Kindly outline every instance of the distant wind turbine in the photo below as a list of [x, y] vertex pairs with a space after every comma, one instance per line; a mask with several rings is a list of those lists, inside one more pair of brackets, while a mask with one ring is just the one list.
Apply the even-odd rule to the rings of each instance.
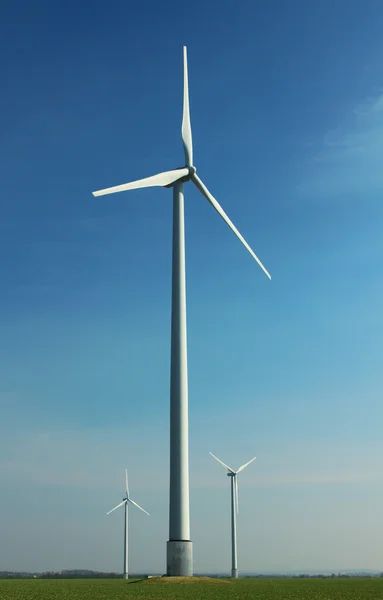
[[129, 503], [135, 506], [143, 512], [149, 515], [149, 513], [145, 510], [133, 500], [129, 497], [128, 477], [127, 470], [125, 470], [126, 488], [126, 495], [123, 499], [122, 502], [106, 513], [107, 515], [119, 508], [124, 506], [124, 553], [123, 574], [123, 578], [128, 579], [128, 503]]
[[227, 476], [231, 477], [231, 518], [232, 550], [232, 561], [231, 578], [238, 578], [237, 546], [237, 538], [236, 519], [238, 512], [238, 483], [237, 476], [242, 471], [256, 459], [255, 457], [243, 465], [236, 471], [227, 465], [213, 454], [210, 451], [209, 454], [223, 466], [228, 470]]
[[[192, 543], [190, 538], [189, 489], [188, 421], [187, 331], [186, 324], [186, 297], [184, 223], [184, 183], [191, 181], [213, 207], [242, 243], [270, 280], [271, 276], [216, 200], [198, 176], [193, 161], [193, 151], [189, 104], [187, 54], [185, 46], [183, 50], [184, 66], [184, 84], [182, 134], [185, 158], [185, 166], [136, 181], [93, 192], [94, 197], [123, 191], [156, 186], [165, 187], [173, 187], [173, 233], [172, 280], [171, 354], [170, 411], [170, 491], [169, 514], [169, 540], [167, 544], [167, 576], [192, 576], [193, 570]], [[152, 134], [152, 144], [157, 144], [157, 138]], [[226, 175], [226, 167], [222, 164], [222, 176]]]

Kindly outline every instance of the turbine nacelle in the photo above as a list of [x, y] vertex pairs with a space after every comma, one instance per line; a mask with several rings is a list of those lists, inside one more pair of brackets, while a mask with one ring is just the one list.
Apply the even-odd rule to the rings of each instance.
[[179, 177], [177, 180], [172, 183], [171, 183], [162, 187], [169, 188], [173, 188], [176, 184], [176, 183], [180, 181], [184, 183], [186, 183], [191, 180], [194, 175], [195, 175], [197, 171], [196, 167], [192, 166], [186, 166], [179, 170], [186, 171], [188, 171], [188, 173], [184, 176]]

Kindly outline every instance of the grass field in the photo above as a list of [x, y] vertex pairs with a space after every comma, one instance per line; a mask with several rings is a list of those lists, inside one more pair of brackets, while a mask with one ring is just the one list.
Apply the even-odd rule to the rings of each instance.
[[140, 599], [144, 600], [157, 599], [217, 599], [296, 600], [383, 600], [383, 579], [352, 578], [348, 579], [241, 579], [220, 585], [201, 582], [188, 585], [148, 581], [128, 582], [118, 580], [0, 580], [0, 600], [119, 600]]

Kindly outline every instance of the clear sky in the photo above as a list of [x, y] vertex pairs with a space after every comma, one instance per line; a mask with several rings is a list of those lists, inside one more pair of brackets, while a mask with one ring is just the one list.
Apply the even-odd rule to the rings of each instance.
[[383, 109], [383, 6], [381, 0], [271, 0], [267, 2], [216, 0], [141, 2], [21, 2], [3, 5], [0, 21], [1, 92], [0, 97], [0, 168], [2, 185], [0, 228], [0, 417], [0, 570], [87, 568], [122, 571], [122, 512], [105, 515], [123, 496], [125, 467], [129, 468], [132, 496], [152, 514], [131, 513], [131, 570], [164, 571], [168, 522], [170, 297], [171, 271], [171, 192], [156, 188], [94, 199], [91, 191], [182, 166], [182, 45], [188, 45], [191, 113], [196, 166], [202, 178], [272, 274], [271, 283], [210, 206], [190, 184], [186, 187], [186, 216], [190, 433], [191, 530], [196, 571], [230, 571], [229, 481], [208, 450], [235, 468], [255, 455], [257, 459], [240, 477], [239, 566], [242, 571], [314, 569], [382, 568], [382, 403], [383, 281], [382, 277]]

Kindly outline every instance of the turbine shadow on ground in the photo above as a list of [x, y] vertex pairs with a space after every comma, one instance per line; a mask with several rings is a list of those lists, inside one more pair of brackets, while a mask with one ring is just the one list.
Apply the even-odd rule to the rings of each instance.
[[172, 576], [156, 576], [158, 577], [143, 578], [132, 580], [131, 581], [127, 580], [127, 583], [132, 584], [140, 583], [155, 584], [203, 584], [231, 584], [231, 581], [226, 579], [222, 579], [205, 576], [188, 576], [184, 577]]

